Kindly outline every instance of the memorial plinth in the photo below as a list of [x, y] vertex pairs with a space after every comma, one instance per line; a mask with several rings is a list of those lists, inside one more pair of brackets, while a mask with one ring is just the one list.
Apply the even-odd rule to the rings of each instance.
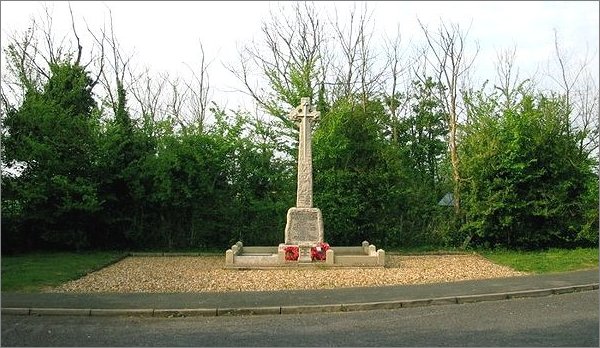
[[315, 244], [323, 241], [324, 229], [321, 211], [317, 208], [303, 208], [293, 207], [288, 210], [287, 215], [287, 220], [285, 232], [285, 244], [303, 244], [310, 243]]

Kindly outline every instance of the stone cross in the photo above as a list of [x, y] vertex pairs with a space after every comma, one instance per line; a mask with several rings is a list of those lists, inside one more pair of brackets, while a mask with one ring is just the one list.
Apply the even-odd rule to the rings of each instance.
[[301, 208], [311, 208], [313, 204], [312, 160], [311, 139], [311, 130], [313, 122], [319, 118], [320, 114], [310, 103], [309, 98], [301, 98], [301, 102], [299, 106], [292, 110], [289, 115], [290, 119], [299, 125], [299, 142], [298, 165], [297, 194], [296, 207]]
[[296, 206], [289, 209], [287, 215], [287, 220], [285, 232], [285, 244], [290, 245], [298, 245], [300, 249], [299, 262], [311, 262], [310, 248], [317, 243], [323, 241], [323, 223], [321, 211], [313, 206], [312, 156], [311, 145], [311, 129], [312, 123], [321, 115], [310, 103], [309, 98], [301, 98], [301, 102], [299, 106], [292, 110], [289, 115], [290, 119], [300, 125], [299, 126], [298, 181], [297, 186], [297, 195]]

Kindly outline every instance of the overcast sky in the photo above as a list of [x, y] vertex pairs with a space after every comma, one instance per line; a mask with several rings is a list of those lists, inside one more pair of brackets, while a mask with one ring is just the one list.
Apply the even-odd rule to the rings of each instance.
[[[573, 63], [583, 58], [586, 52], [591, 57], [596, 78], [598, 73], [599, 19], [599, 1], [572, 2], [562, 1], [451, 2], [368, 1], [367, 9], [373, 10], [375, 36], [380, 37], [385, 33], [394, 34], [398, 25], [404, 41], [421, 41], [422, 34], [418, 27], [417, 18], [434, 29], [442, 18], [446, 23], [455, 22], [466, 28], [471, 24], [469, 39], [479, 41], [480, 51], [476, 63], [479, 80], [494, 79], [493, 65], [498, 51], [516, 46], [517, 54], [516, 63], [520, 68], [522, 78], [545, 65], [554, 53], [554, 29], [558, 30], [561, 45], [573, 56]], [[199, 40], [203, 43], [207, 57], [214, 60], [210, 68], [211, 85], [219, 98], [226, 98], [222, 92], [235, 88], [235, 80], [221, 64], [235, 62], [238, 47], [253, 38], [259, 38], [261, 21], [269, 17], [269, 10], [278, 8], [277, 2], [255, 1], [232, 2], [193, 1], [178, 2], [172, 1], [102, 1], [76, 1], [71, 4], [79, 30], [85, 31], [84, 17], [91, 29], [98, 29], [108, 22], [108, 8], [112, 11], [116, 35], [125, 50], [134, 52], [136, 64], [149, 66], [155, 71], [168, 71], [172, 74], [182, 73], [188, 70], [184, 63], [192, 64], [199, 56]], [[42, 1], [1, 1], [1, 41], [4, 49], [7, 34], [25, 30], [31, 17], [43, 14]], [[68, 33], [70, 20], [67, 2], [46, 2], [52, 10], [57, 31]], [[340, 13], [345, 13], [354, 2], [320, 1], [315, 4], [326, 12], [336, 7]]]

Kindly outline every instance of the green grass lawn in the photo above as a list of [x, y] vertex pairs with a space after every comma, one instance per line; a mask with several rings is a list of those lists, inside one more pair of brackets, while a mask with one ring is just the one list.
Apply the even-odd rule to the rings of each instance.
[[488, 259], [495, 263], [508, 266], [516, 270], [535, 273], [544, 273], [559, 272], [597, 268], [599, 260], [599, 252], [598, 248], [581, 248], [572, 250], [564, 249], [551, 249], [544, 251], [509, 251], [505, 250], [497, 251], [479, 251], [478, 253]]
[[70, 280], [76, 279], [86, 274], [99, 269], [121, 259], [125, 254], [118, 252], [105, 252], [71, 253], [62, 252], [60, 253], [37, 253], [14, 256], [8, 256], [2, 255], [1, 262], [1, 291], [37, 292], [42, 290], [46, 287], [58, 285]]
[[386, 255], [433, 255], [460, 254], [469, 253], [464, 250], [457, 248], [453, 247], [449, 247], [431, 246], [427, 245], [425, 246], [412, 247], [389, 249], [385, 248]]

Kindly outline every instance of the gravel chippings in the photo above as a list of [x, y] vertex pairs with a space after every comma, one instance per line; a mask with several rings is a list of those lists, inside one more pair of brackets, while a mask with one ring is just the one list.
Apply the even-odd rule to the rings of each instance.
[[307, 289], [326, 289], [348, 287], [434, 283], [516, 276], [528, 274], [515, 271], [508, 267], [495, 264], [476, 254], [459, 255], [386, 256], [386, 268], [363, 268], [330, 269], [322, 268], [300, 269], [296, 268], [261, 270], [246, 270], [224, 269], [225, 256], [165, 257], [128, 257], [112, 265], [78, 279], [49, 290], [51, 292], [98, 293], [104, 292], [131, 293], [214, 292], [239, 291], [261, 291]]

